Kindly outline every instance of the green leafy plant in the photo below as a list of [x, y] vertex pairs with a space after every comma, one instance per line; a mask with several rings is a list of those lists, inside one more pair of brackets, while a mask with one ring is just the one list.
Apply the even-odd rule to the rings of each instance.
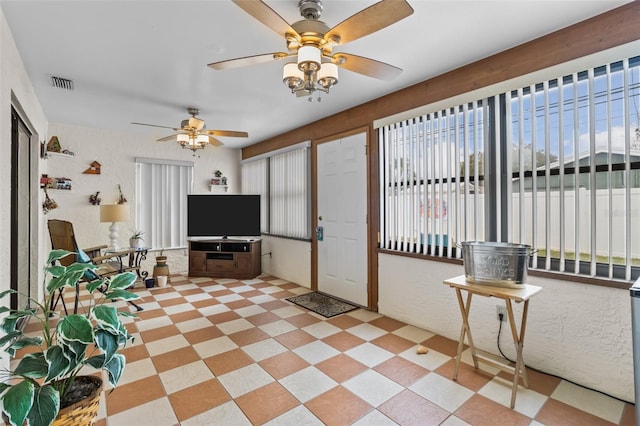
[[[97, 267], [90, 263], [73, 263], [66, 267], [56, 262], [73, 253], [63, 250], [52, 250], [49, 255], [45, 271], [51, 278], [46, 286], [45, 300], [41, 303], [29, 297], [28, 308], [12, 311], [6, 307], [0, 307], [0, 313], [7, 313], [2, 322], [2, 330], [6, 335], [0, 339], [0, 344], [9, 355], [14, 356], [19, 349], [29, 348], [29, 353], [22, 358], [13, 370], [5, 370], [0, 385], [0, 396], [4, 411], [12, 425], [22, 425], [27, 419], [30, 426], [51, 425], [61, 408], [61, 401], [84, 366], [107, 371], [110, 384], [115, 388], [123, 372], [126, 361], [124, 355], [117, 352], [133, 340], [122, 322], [122, 317], [135, 317], [133, 313], [117, 310], [111, 302], [117, 300], [134, 300], [140, 297], [126, 290], [134, 283], [136, 275], [128, 271], [108, 278], [87, 279], [86, 289], [92, 294], [88, 306], [83, 306], [84, 313], [69, 314], [59, 319], [49, 306], [59, 289], [76, 287], [84, 277], [98, 277], [90, 271]], [[22, 332], [27, 321], [37, 321], [39, 328], [40, 336], [32, 337]], [[16, 292], [12, 289], [0, 293], [0, 298]]]
[[143, 240], [142, 236], [144, 232], [139, 230], [133, 230], [132, 232], [132, 236], [131, 234], [130, 239], [138, 239]]

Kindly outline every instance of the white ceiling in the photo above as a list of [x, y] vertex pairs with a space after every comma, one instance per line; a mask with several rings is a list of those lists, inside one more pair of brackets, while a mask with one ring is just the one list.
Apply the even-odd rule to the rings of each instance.
[[[340, 83], [318, 103], [292, 95], [282, 83], [282, 64], [276, 62], [216, 72], [205, 65], [212, 62], [238, 57], [286, 50], [284, 40], [230, 1], [142, 0], [84, 0], [0, 0], [1, 6], [38, 97], [50, 122], [116, 130], [156, 138], [170, 134], [171, 130], [131, 125], [137, 122], [179, 127], [181, 120], [188, 117], [186, 107], [198, 107], [209, 129], [248, 131], [248, 139], [221, 138], [227, 147], [243, 147], [317, 120], [594, 16], [628, 2], [623, 0], [584, 1], [580, 0], [527, 1], [523, 0], [484, 1], [430, 0], [408, 0], [415, 13], [390, 27], [336, 49], [386, 62], [404, 69], [400, 77], [391, 82], [381, 81], [344, 70], [340, 74]], [[324, 12], [321, 19], [331, 27], [376, 1], [324, 0]], [[266, 0], [267, 4], [290, 23], [300, 20], [296, 0]], [[74, 80], [75, 91], [67, 91], [50, 86], [51, 75]]]

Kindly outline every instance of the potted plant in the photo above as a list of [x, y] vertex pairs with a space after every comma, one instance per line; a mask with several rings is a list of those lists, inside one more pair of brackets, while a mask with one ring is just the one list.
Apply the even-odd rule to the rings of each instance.
[[[2, 322], [2, 331], [6, 334], [0, 340], [0, 344], [9, 355], [14, 356], [17, 350], [27, 348], [27, 353], [13, 369], [3, 371], [0, 393], [5, 421], [13, 425], [22, 425], [26, 422], [32, 426], [50, 425], [56, 420], [80, 419], [80, 424], [92, 423], [97, 415], [102, 379], [96, 376], [83, 376], [79, 374], [84, 366], [106, 371], [111, 385], [115, 388], [123, 372], [126, 360], [118, 351], [133, 339], [122, 322], [122, 317], [136, 317], [132, 313], [118, 311], [111, 302], [118, 299], [134, 300], [140, 297], [125, 290], [135, 282], [135, 274], [126, 272], [104, 279], [92, 272], [96, 265], [89, 263], [74, 263], [66, 267], [55, 262], [73, 253], [63, 250], [52, 250], [49, 255], [45, 272], [52, 277], [46, 286], [45, 301], [39, 302], [31, 298], [26, 309], [10, 310], [6, 307], [0, 307], [0, 313], [7, 313]], [[52, 298], [56, 297], [59, 289], [76, 287], [84, 277], [87, 281], [86, 287], [92, 297], [81, 313], [70, 314], [58, 319], [57, 315], [50, 307]], [[40, 335], [34, 338], [23, 332], [24, 325], [31, 320], [37, 321]], [[90, 396], [88, 407], [84, 405], [86, 394], [77, 395], [79, 390], [88, 387]], [[12, 289], [0, 293], [0, 298], [16, 292]]]
[[139, 230], [134, 230], [133, 232], [132, 230], [132, 234], [129, 239], [129, 244], [131, 248], [136, 248], [141, 247], [141, 243], [143, 240], [142, 236], [143, 232]]

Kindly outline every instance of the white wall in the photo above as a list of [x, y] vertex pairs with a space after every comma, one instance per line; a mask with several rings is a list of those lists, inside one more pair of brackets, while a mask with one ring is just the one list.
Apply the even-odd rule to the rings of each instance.
[[[537, 369], [560, 376], [607, 393], [630, 402], [634, 402], [632, 339], [629, 291], [625, 290], [529, 276], [527, 283], [543, 287], [543, 291], [530, 300], [524, 350], [525, 363]], [[444, 280], [464, 273], [463, 266], [393, 255], [381, 254], [379, 258], [379, 313], [431, 331], [457, 341], [460, 332], [461, 316], [454, 290], [443, 284]], [[475, 296], [473, 300], [470, 316], [470, 323], [474, 341], [478, 348], [499, 355], [496, 344], [498, 325], [495, 305], [505, 303], [501, 300]], [[501, 339], [501, 347], [507, 356], [515, 357], [510, 333], [503, 328]], [[518, 322], [522, 311], [522, 304], [515, 304]]]
[[[47, 121], [31, 84], [3, 13], [0, 8], [0, 183], [0, 250], [0, 290], [8, 290], [10, 283], [10, 234], [11, 228], [10, 217], [11, 205], [10, 201], [11, 189], [11, 117], [12, 95], [16, 102], [18, 108], [23, 111], [32, 131], [41, 135], [46, 133]], [[34, 249], [42, 254], [43, 250], [39, 248], [37, 241], [42, 230], [41, 214], [35, 214], [32, 223], [33, 238], [36, 242]], [[40, 268], [34, 265], [34, 281], [31, 286], [34, 290], [40, 287], [36, 284], [41, 282]], [[2, 356], [0, 367], [8, 367], [8, 357]], [[37, 207], [41, 204], [41, 199], [34, 199], [31, 204]], [[9, 300], [6, 296], [1, 303], [8, 306]], [[37, 151], [37, 140], [32, 151]], [[37, 183], [33, 181], [33, 187], [37, 188]]]
[[[112, 203], [117, 201], [119, 183], [130, 207], [130, 222], [119, 224], [119, 243], [126, 248], [131, 230], [135, 229], [135, 157], [143, 157], [194, 161], [194, 182], [193, 193], [210, 193], [209, 183], [215, 170], [220, 169], [228, 179], [229, 193], [240, 192], [240, 150], [221, 147], [208, 147], [197, 152], [195, 158], [191, 151], [180, 148], [177, 143], [157, 142], [154, 138], [134, 133], [128, 133], [56, 123], [50, 123], [48, 137], [57, 136], [63, 149], [71, 150], [75, 155], [69, 158], [52, 157], [46, 160], [48, 174], [52, 177], [66, 177], [72, 180], [72, 190], [49, 190], [49, 194], [60, 206], [46, 214], [46, 219], [60, 219], [72, 221], [79, 247], [89, 247], [109, 243], [109, 223], [99, 223], [99, 207], [89, 204], [89, 196], [99, 190], [102, 203]], [[171, 273], [188, 271], [188, 258], [185, 250], [171, 250], [163, 253], [168, 256]], [[93, 161], [101, 163], [101, 174], [83, 174]], [[154, 263], [154, 252], [144, 264], [150, 274]]]
[[262, 236], [262, 272], [281, 278], [308, 288], [311, 288], [311, 242], [268, 236]]

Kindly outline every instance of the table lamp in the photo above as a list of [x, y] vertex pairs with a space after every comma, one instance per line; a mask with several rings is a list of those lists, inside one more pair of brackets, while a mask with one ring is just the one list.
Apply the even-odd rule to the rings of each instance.
[[126, 222], [129, 218], [129, 208], [127, 204], [102, 204], [100, 207], [100, 222], [111, 222], [109, 238], [110, 238], [110, 244], [108, 248], [109, 251], [116, 251], [119, 249], [118, 244], [118, 222]]

